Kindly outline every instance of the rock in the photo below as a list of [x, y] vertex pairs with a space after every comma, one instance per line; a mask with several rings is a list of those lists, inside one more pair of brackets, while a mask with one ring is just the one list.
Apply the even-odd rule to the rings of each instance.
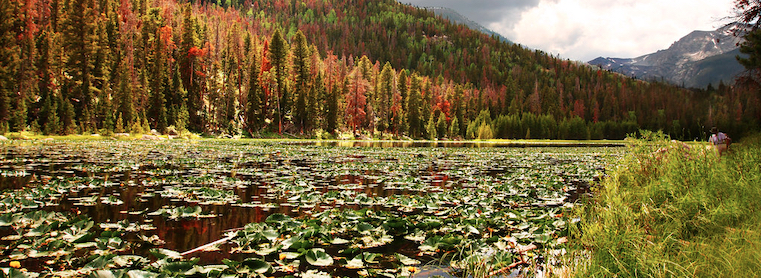
[[166, 132], [168, 135], [175, 136], [179, 135], [179, 133], [173, 126], [169, 126], [171, 127], [168, 127]]
[[131, 135], [128, 133], [116, 133], [112, 136], [117, 137], [128, 137]]
[[48, 137], [49, 138], [40, 139], [40, 141], [53, 141], [56, 139], [52, 138]]
[[9, 140], [7, 137], [0, 135], [0, 141], [5, 141]]
[[151, 129], [151, 131], [150, 131], [152, 135], [157, 136], [162, 135], [155, 129]]
[[147, 135], [147, 134], [142, 136], [142, 140], [151, 140], [153, 141], [166, 140], [166, 138], [161, 137], [153, 135]]

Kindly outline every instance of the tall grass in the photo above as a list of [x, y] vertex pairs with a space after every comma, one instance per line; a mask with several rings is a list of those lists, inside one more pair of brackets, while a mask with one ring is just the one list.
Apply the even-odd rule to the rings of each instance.
[[733, 145], [730, 152], [720, 158], [713, 150], [701, 145], [688, 145], [669, 141], [661, 133], [645, 133], [642, 139], [631, 140], [628, 153], [619, 167], [597, 187], [593, 198], [575, 212], [581, 220], [573, 229], [573, 250], [570, 261], [580, 262], [574, 267], [575, 277], [748, 277], [761, 276], [761, 137], [750, 138], [741, 145]]

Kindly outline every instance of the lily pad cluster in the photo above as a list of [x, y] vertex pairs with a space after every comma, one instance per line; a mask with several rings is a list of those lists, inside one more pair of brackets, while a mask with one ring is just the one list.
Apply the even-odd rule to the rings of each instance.
[[[570, 220], [566, 212], [594, 181], [603, 176], [607, 167], [621, 154], [618, 148], [352, 148], [213, 140], [209, 141], [136, 142], [114, 141], [54, 142], [21, 145], [7, 144], [0, 149], [0, 265], [5, 275], [44, 276], [145, 277], [172, 276], [218, 277], [225, 276], [371, 276], [400, 277], [413, 275], [422, 265], [433, 265], [447, 269], [453, 274], [467, 276], [473, 265], [489, 265], [485, 272], [516, 271], [529, 272], [543, 262], [543, 255], [561, 253]], [[24, 271], [11, 267], [10, 262], [18, 263]]]

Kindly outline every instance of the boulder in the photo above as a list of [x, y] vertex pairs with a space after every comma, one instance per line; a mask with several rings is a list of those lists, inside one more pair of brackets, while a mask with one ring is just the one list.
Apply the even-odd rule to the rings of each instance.
[[146, 135], [143, 135], [141, 139], [144, 140], [149, 140], [153, 141], [166, 140], [166, 138], [161, 137], [153, 135], [149, 135], [145, 134]]

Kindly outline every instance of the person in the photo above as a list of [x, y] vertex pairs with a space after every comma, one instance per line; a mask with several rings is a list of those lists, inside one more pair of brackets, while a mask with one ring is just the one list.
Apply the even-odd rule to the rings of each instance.
[[728, 137], [725, 133], [721, 132], [720, 133], [716, 127], [712, 127], [711, 130], [712, 135], [709, 139], [709, 142], [718, 150], [719, 154], [720, 155], [721, 155], [726, 151], [727, 151], [729, 146], [731, 143], [731, 138]]

